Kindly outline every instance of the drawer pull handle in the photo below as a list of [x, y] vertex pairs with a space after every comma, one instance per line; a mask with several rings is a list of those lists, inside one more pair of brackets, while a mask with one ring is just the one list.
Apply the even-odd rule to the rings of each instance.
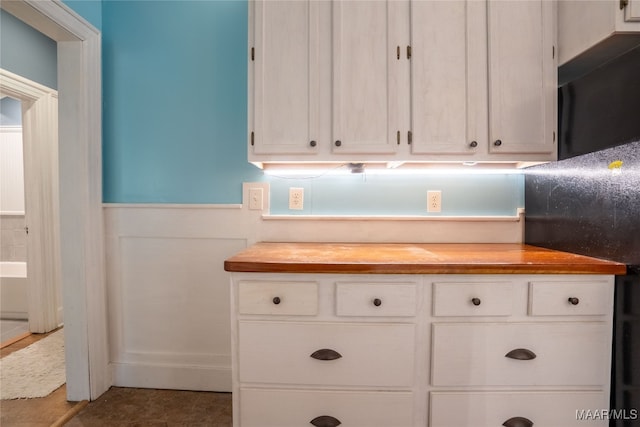
[[339, 420], [331, 416], [324, 415], [322, 416], [317, 417], [310, 421], [310, 425], [311, 424], [317, 427], [336, 427], [340, 425], [341, 423]]
[[531, 427], [535, 424], [532, 421], [524, 417], [512, 417], [504, 422], [502, 425], [506, 427]]
[[334, 350], [330, 349], [319, 349], [310, 355], [310, 357], [319, 360], [334, 360], [338, 359], [342, 357], [342, 355]]
[[281, 298], [276, 296], [277, 297], [274, 297], [272, 301], [273, 303], [273, 304], [277, 305], [281, 303]]
[[530, 350], [521, 348], [517, 349], [512, 350], [505, 355], [505, 357], [513, 359], [522, 360], [531, 360], [536, 358], [536, 354]]
[[378, 307], [381, 306], [382, 302], [381, 299], [377, 298], [376, 297], [373, 301], [374, 306]]
[[569, 297], [568, 300], [569, 303], [573, 305], [578, 305], [579, 303], [579, 298], [575, 297]]
[[471, 301], [474, 306], [479, 306], [481, 303], [481, 299], [479, 298], [472, 298]]

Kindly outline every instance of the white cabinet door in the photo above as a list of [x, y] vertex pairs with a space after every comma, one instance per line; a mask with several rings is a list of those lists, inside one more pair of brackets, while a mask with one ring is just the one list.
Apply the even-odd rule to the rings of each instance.
[[256, 154], [315, 154], [318, 149], [318, 131], [319, 59], [318, 52], [319, 25], [318, 2], [310, 1], [286, 1], [274, 0], [253, 2], [253, 22], [249, 24], [254, 33], [254, 60], [250, 62], [249, 73], [253, 72], [253, 88], [250, 87], [250, 103], [249, 132], [249, 152]]
[[400, 2], [394, 1], [366, 1], [334, 1], [333, 6], [333, 136], [332, 147], [333, 153], [365, 154], [394, 153], [397, 148], [397, 133], [400, 129], [398, 121], [398, 60], [396, 54], [398, 44], [396, 35], [399, 30], [394, 24]]
[[490, 0], [488, 4], [489, 68], [489, 91], [490, 153], [553, 153], [555, 149], [554, 135], [556, 118], [555, 96], [557, 79], [554, 55], [555, 13], [555, 3], [547, 0]]
[[447, 1], [429, 1], [417, 0], [411, 2], [411, 123], [412, 137], [411, 150], [413, 154], [452, 153], [467, 155], [487, 151], [487, 63], [486, 2], [461, 0]]
[[640, 21], [640, 0], [629, 0], [627, 5], [625, 9], [625, 21], [630, 22], [636, 22]]

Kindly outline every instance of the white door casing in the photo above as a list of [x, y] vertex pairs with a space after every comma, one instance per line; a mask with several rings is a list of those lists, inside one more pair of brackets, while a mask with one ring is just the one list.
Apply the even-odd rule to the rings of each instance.
[[28, 245], [27, 257], [28, 271], [28, 308], [29, 328], [31, 332], [44, 333], [53, 330], [62, 323], [62, 307], [60, 283], [58, 180], [58, 106], [57, 91], [29, 80], [0, 68], [0, 89], [3, 93], [21, 101], [22, 109], [22, 129], [25, 192], [25, 219], [28, 229], [27, 239]]
[[73, 401], [96, 399], [110, 387], [112, 382], [108, 356], [106, 309], [106, 292], [102, 200], [101, 111], [101, 33], [59, 0], [2, 0], [0, 7], [57, 42], [59, 109], [59, 164], [60, 266], [65, 312], [65, 344], [67, 399]]

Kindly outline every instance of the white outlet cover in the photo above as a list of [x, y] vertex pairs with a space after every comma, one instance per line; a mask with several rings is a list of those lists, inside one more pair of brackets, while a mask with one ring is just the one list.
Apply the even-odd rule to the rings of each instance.
[[427, 212], [437, 213], [441, 211], [441, 191], [437, 190], [427, 191]]
[[289, 210], [303, 210], [304, 204], [304, 188], [294, 187], [289, 187]]
[[263, 210], [263, 189], [254, 187], [249, 189], [249, 210]]

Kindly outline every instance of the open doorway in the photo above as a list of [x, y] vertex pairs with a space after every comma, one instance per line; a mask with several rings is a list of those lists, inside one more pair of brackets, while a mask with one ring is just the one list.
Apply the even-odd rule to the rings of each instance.
[[21, 101], [0, 94], [0, 238], [0, 348], [29, 335], [27, 288], [27, 248], [24, 194], [24, 179]]
[[[21, 153], [16, 150], [6, 153], [16, 157], [16, 162], [23, 159], [24, 182], [22, 190], [24, 197], [22, 208], [24, 215], [24, 233], [26, 249], [26, 290], [27, 311], [30, 332], [46, 333], [60, 326], [63, 322], [62, 295], [60, 272], [59, 197], [58, 186], [58, 98], [57, 91], [5, 70], [0, 70], [0, 76], [2, 80], [2, 93], [20, 102], [21, 109], [20, 126], [14, 126], [10, 129], [3, 129], [4, 144], [13, 147], [20, 137], [23, 143]], [[18, 193], [20, 189], [7, 186], [5, 193]], [[18, 288], [11, 288], [17, 298], [21, 297]], [[15, 273], [9, 284], [15, 284], [17, 278]], [[20, 266], [14, 263], [9, 266]], [[17, 158], [22, 153], [22, 159]]]
[[[67, 399], [74, 401], [95, 399], [107, 390], [112, 382], [110, 371], [107, 335], [105, 261], [102, 211], [101, 108], [101, 92], [100, 61], [101, 43], [100, 32], [63, 3], [55, 0], [3, 0], [0, 4], [1, 8], [57, 42], [59, 107], [58, 134], [58, 155], [60, 247], [60, 271], [65, 311], [65, 358], [67, 377]], [[3, 79], [0, 79], [0, 91], [4, 91]]]

